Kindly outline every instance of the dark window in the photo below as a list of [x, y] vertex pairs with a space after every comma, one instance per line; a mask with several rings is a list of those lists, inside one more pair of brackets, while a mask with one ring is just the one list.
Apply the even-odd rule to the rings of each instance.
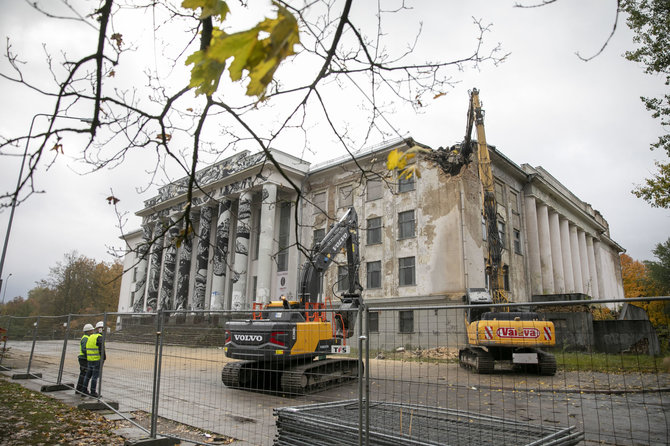
[[506, 247], [506, 226], [504, 222], [500, 221], [497, 222], [498, 228], [499, 236], [502, 247]]
[[494, 188], [495, 190], [495, 195], [497, 204], [502, 205], [500, 206], [506, 207], [504, 200], [503, 187], [502, 183], [495, 182]]
[[138, 267], [134, 267], [136, 268], [133, 268], [133, 273], [132, 280], [133, 282], [137, 282]]
[[367, 284], [366, 288], [370, 289], [377, 288], [381, 288], [381, 261], [374, 261], [370, 262], [367, 262]]
[[368, 245], [376, 244], [380, 244], [382, 240], [382, 230], [381, 217], [367, 219], [366, 241]]
[[411, 285], [415, 285], [415, 257], [407, 257], [405, 258], [399, 258], [399, 286]]
[[323, 228], [319, 229], [315, 229], [313, 232], [313, 246], [322, 241], [325, 236], [325, 230], [326, 229]]
[[415, 189], [415, 184], [414, 177], [413, 175], [409, 178], [404, 178], [406, 177], [399, 178], [398, 183], [398, 192], [401, 193], [411, 191]]
[[338, 193], [339, 191], [339, 208], [349, 207], [353, 205], [353, 188], [350, 184], [339, 188]]
[[346, 266], [338, 266], [338, 276], [337, 281], [338, 279], [337, 287], [338, 291], [347, 291], [348, 287], [348, 267]]
[[367, 201], [376, 200], [382, 198], [382, 191], [383, 193], [382, 185], [382, 181], [377, 179], [375, 180], [369, 180], [367, 183]]
[[282, 202], [280, 210], [279, 235], [278, 245], [279, 251], [277, 258], [277, 263], [279, 272], [288, 270], [288, 255], [289, 251], [288, 249], [290, 237], [290, 224], [291, 202]]
[[134, 291], [130, 293], [130, 308], [132, 309], [133, 306], [135, 302], [135, 293]]
[[369, 332], [379, 333], [379, 312], [369, 312], [368, 315], [368, 326]]
[[258, 277], [257, 276], [253, 276], [252, 281], [252, 292], [251, 296], [253, 301], [256, 301], [257, 297], [257, 288], [258, 280], [257, 282]]
[[522, 254], [521, 247], [521, 238], [520, 231], [516, 229], [513, 230], [514, 236], [514, 252], [517, 254]]
[[509, 268], [506, 264], [502, 269], [503, 273], [503, 286], [505, 291], [509, 291], [510, 289], [509, 272]]
[[252, 260], [257, 260], [259, 255], [260, 236], [261, 230], [261, 208], [257, 208], [254, 212], [254, 216], [253, 237], [252, 256]]
[[414, 209], [409, 211], [401, 212], [398, 215], [398, 239], [403, 239], [413, 237], [415, 236], [415, 222]]
[[413, 310], [406, 310], [402, 311], [399, 311], [399, 333], [410, 333], [414, 332], [413, 324], [414, 320], [414, 314]]
[[484, 216], [482, 216], [481, 224], [482, 228], [482, 238], [485, 242], [487, 239], [487, 233], [486, 220]]

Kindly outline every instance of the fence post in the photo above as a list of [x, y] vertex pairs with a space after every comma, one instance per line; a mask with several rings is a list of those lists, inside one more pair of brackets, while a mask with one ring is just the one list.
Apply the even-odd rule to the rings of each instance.
[[4, 359], [5, 354], [7, 347], [7, 341], [10, 331], [13, 317], [9, 316], [9, 320], [7, 328], [5, 333], [3, 336], [3, 345], [2, 352], [0, 352], [0, 370], [3, 371], [7, 371], [11, 368], [4, 366], [1, 365]]
[[101, 356], [100, 361], [100, 367], [98, 383], [98, 388], [97, 392], [100, 397], [102, 390], [103, 369], [104, 361], [106, 354], [106, 345], [107, 323], [107, 311], [103, 315], [103, 321], [102, 344], [102, 350], [100, 353]]
[[31, 374], [30, 371], [32, 361], [36, 342], [38, 329], [39, 325], [40, 316], [37, 316], [37, 321], [32, 325], [34, 326], [33, 335], [32, 345], [26, 373], [24, 374], [14, 374], [11, 379], [29, 379], [42, 378], [42, 373], [35, 373]]
[[65, 358], [67, 349], [67, 345], [70, 332], [70, 326], [71, 316], [72, 315], [68, 314], [65, 334], [59, 368], [58, 373], [57, 381], [55, 385], [45, 385], [41, 387], [41, 391], [44, 392], [58, 391], [71, 389], [75, 388], [73, 383], [65, 384], [61, 384], [64, 365]]
[[[358, 339], [358, 396], [359, 400], [358, 439], [359, 446], [362, 446], [363, 442], [363, 382], [364, 378], [363, 363], [363, 347], [366, 336], [364, 335], [360, 335]], [[363, 306], [359, 304], [357, 317], [358, 321], [359, 331], [361, 333], [363, 332]]]
[[369, 345], [370, 341], [369, 314], [369, 310], [367, 306], [365, 308], [365, 334], [366, 338], [365, 341], [366, 359], [364, 371], [365, 377], [365, 444], [369, 446], [370, 442], [370, 410], [369, 412], [370, 404], [370, 352]]
[[157, 319], [156, 326], [156, 346], [155, 351], [154, 374], [153, 382], [152, 403], [151, 428], [150, 438], [156, 438], [156, 430], [158, 405], [160, 390], [160, 377], [162, 358], [162, 342], [163, 314], [163, 310], [159, 309], [156, 314]]

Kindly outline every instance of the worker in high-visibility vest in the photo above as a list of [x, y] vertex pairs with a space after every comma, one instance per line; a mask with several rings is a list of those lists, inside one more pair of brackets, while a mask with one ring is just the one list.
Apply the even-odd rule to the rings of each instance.
[[[88, 366], [87, 372], [84, 383], [84, 392], [91, 396], [96, 398], [98, 397], [97, 388], [98, 379], [102, 362], [106, 357], [102, 340], [102, 333], [96, 332], [89, 336], [86, 345], [87, 366]], [[96, 326], [96, 328], [102, 328], [103, 326], [102, 322], [99, 322]], [[88, 390], [89, 383], [90, 381], [90, 390]]]
[[78, 358], [79, 365], [80, 371], [76, 387], [75, 393], [83, 396], [87, 394], [84, 385], [85, 379], [87, 372], [88, 368], [88, 364], [86, 352], [86, 346], [89, 336], [93, 333], [94, 329], [93, 325], [89, 324], [85, 324], [83, 328], [84, 334], [80, 341], [80, 348]]

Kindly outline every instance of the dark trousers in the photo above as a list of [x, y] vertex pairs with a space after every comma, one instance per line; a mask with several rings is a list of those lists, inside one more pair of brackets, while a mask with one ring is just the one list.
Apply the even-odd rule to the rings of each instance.
[[85, 389], [84, 384], [88, 368], [88, 360], [84, 357], [78, 357], [79, 367], [79, 375], [76, 387], [76, 391], [81, 392]]
[[84, 382], [84, 390], [88, 389], [89, 381], [90, 383], [90, 394], [97, 395], [97, 384], [100, 371], [100, 360], [96, 361], [88, 361], [88, 367]]

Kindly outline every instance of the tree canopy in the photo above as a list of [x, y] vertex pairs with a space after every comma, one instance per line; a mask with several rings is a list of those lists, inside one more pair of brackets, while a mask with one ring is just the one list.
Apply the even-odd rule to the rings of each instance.
[[[628, 60], [642, 64], [647, 74], [664, 76], [666, 86], [670, 86], [670, 3], [666, 0], [620, 0], [620, 8], [628, 14], [627, 24], [634, 33], [634, 42], [638, 44], [637, 48], [626, 52], [625, 56]], [[654, 118], [659, 120], [665, 131], [651, 147], [665, 152], [666, 161], [659, 161], [655, 162], [657, 170], [651, 177], [646, 179], [644, 184], [636, 187], [633, 192], [638, 197], [642, 198], [655, 207], [670, 208], [670, 163], [667, 159], [670, 155], [670, 134], [666, 131], [670, 126], [670, 92], [660, 97], [641, 97], [643, 102]]]

